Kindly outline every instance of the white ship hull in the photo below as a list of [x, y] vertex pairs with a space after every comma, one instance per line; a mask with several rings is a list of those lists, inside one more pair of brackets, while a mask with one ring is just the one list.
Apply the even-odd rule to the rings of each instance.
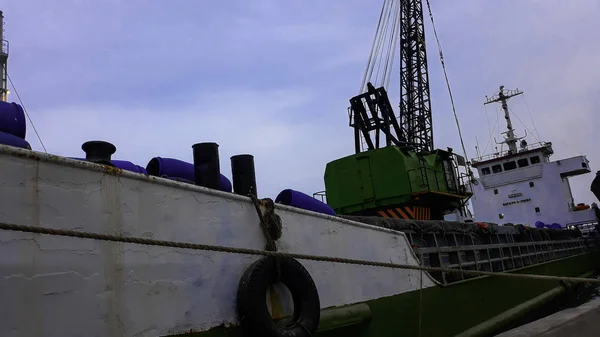
[[[240, 277], [257, 256], [253, 256], [111, 242], [0, 230], [0, 297], [3, 305], [0, 311], [0, 337], [133, 336], [158, 336], [204, 330], [237, 322], [235, 301]], [[191, 185], [50, 155], [0, 145], [0, 222], [175, 241], [257, 249], [264, 249], [265, 242], [254, 206], [248, 198]], [[276, 213], [282, 217], [283, 234], [278, 243], [280, 251], [417, 265], [417, 260], [403, 233], [284, 206], [277, 205]], [[422, 286], [426, 288], [437, 284], [427, 274], [413, 271], [324, 262], [301, 261], [316, 283], [322, 308], [350, 304], [420, 289], [420, 276], [424, 274]]]

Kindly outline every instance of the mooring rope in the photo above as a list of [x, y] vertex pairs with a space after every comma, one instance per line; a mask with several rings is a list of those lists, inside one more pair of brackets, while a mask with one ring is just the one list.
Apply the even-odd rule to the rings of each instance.
[[265, 250], [270, 251], [277, 251], [276, 241], [282, 236], [282, 227], [281, 218], [276, 214], [273, 200], [269, 198], [259, 199], [252, 194], [247, 195], [250, 197], [255, 207], [260, 222], [260, 226], [263, 232], [263, 234], [267, 242]]
[[16, 224], [0, 223], [0, 229], [5, 230], [70, 237], [116, 242], [197, 250], [220, 252], [237, 254], [282, 257], [294, 258], [298, 259], [315, 261], [339, 263], [400, 269], [473, 275], [476, 276], [493, 276], [536, 280], [559, 281], [578, 283], [589, 283], [600, 284], [600, 279], [526, 274], [515, 274], [503, 272], [496, 272], [456, 269], [392, 263], [333, 257], [272, 251], [201, 244], [189, 243], [132, 237], [127, 237], [116, 235], [77, 231], [65, 229], [56, 229]]

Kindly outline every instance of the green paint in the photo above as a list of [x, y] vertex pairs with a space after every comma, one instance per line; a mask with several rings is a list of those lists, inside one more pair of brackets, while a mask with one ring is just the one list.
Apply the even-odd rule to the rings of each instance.
[[[486, 336], [494, 333], [503, 327], [508, 325], [526, 315], [527, 313], [537, 309], [573, 288], [572, 285], [568, 283], [563, 283], [539, 295], [505, 311], [459, 334], [455, 337], [469, 337]], [[589, 277], [593, 276], [593, 273], [586, 273], [578, 277]]]
[[[444, 165], [450, 158], [450, 153], [438, 149], [434, 153], [418, 154], [405, 148], [400, 148], [392, 146], [382, 148], [368, 151], [335, 160], [327, 164], [324, 178], [328, 204], [339, 214], [353, 214], [367, 210], [379, 209], [383, 207], [392, 207], [413, 202], [411, 194], [429, 191], [448, 193], [457, 193], [450, 189], [446, 181]], [[439, 205], [439, 198], [435, 204], [440, 208], [453, 209], [457, 204]]]
[[[353, 322], [348, 326], [331, 330], [332, 321], [322, 322], [318, 337], [335, 337], [350, 336], [354, 337], [429, 336], [434, 337], [453, 336], [491, 319], [561, 285], [559, 281], [534, 280], [486, 276], [458, 282], [447, 286], [438, 286], [364, 302], [371, 308], [368, 314], [364, 309], [348, 311], [346, 319], [341, 318], [339, 313], [333, 317], [343, 326], [343, 322]], [[577, 276], [598, 269], [600, 265], [600, 251], [549, 262], [512, 271], [510, 273], [520, 273], [561, 276]], [[221, 327], [201, 333], [187, 334], [183, 336], [213, 337], [235, 337], [242, 336], [238, 327], [225, 328]], [[364, 316], [363, 320], [356, 319]], [[324, 313], [332, 309], [325, 309]]]
[[[365, 332], [352, 337], [381, 336], [453, 336], [467, 329], [506, 311], [559, 285], [557, 281], [528, 280], [497, 277], [483, 277], [464, 281], [444, 287], [439, 286], [409, 293], [375, 300], [367, 302], [371, 308], [373, 318]], [[577, 276], [596, 268], [600, 259], [600, 254], [594, 253], [559, 260], [514, 271], [512, 273], [528, 273], [542, 275], [567, 276]], [[419, 335], [419, 312], [421, 312], [421, 330]], [[322, 336], [336, 336], [326, 334]]]
[[365, 303], [360, 303], [358, 304], [340, 307], [329, 308], [321, 311], [320, 320], [318, 330], [321, 331], [337, 330], [343, 327], [347, 327], [359, 325], [367, 323], [372, 319], [372, 314], [369, 306]]

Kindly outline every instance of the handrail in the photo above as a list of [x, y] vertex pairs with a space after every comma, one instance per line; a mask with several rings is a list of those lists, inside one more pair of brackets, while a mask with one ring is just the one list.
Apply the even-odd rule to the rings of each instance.
[[[504, 150], [490, 154], [480, 156], [472, 159], [472, 163], [476, 163], [489, 160], [491, 159], [500, 158], [510, 154], [508, 150]], [[546, 148], [552, 146], [551, 142], [539, 142], [526, 146], [523, 151], [529, 151], [533, 150]]]
[[313, 193], [313, 198], [318, 199], [320, 199], [320, 201], [326, 203], [326, 191], [324, 190], [322, 191], [320, 191]]

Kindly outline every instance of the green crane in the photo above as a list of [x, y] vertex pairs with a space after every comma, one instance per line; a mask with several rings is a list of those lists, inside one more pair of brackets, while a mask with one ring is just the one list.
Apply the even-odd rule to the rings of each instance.
[[[459, 174], [458, 166], [466, 166], [466, 159], [456, 154], [449, 148], [443, 150], [434, 148], [430, 95], [422, 4], [421, 0], [385, 0], [381, 13], [375, 38], [361, 87], [362, 93], [350, 99], [349, 115], [350, 125], [354, 130], [355, 154], [332, 161], [327, 164], [324, 177], [327, 202], [339, 215], [360, 215], [423, 220], [442, 220], [445, 214], [458, 211], [464, 212], [467, 200], [472, 195], [467, 180], [469, 174]], [[398, 41], [400, 58], [400, 98], [399, 115], [395, 114], [384, 86], [389, 84], [394, 63], [394, 58]], [[382, 84], [377, 89], [372, 83], [373, 77]]]

